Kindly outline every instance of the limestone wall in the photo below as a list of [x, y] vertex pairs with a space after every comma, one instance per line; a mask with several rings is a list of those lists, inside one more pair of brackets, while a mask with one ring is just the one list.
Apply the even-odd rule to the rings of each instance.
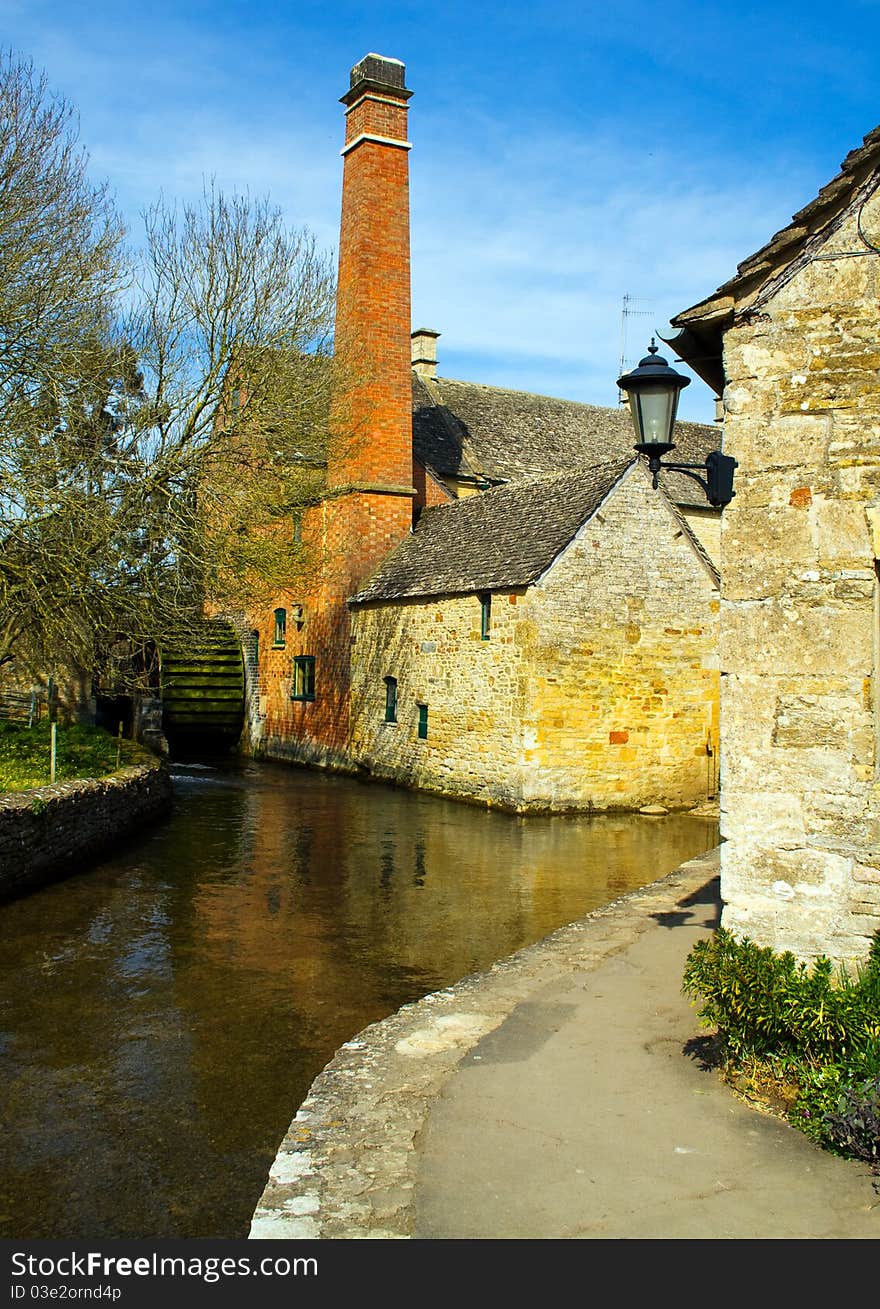
[[[870, 530], [880, 511], [880, 312], [880, 261], [860, 243], [854, 218], [841, 225], [822, 251], [754, 312], [726, 334], [725, 451], [737, 458], [736, 497], [725, 512], [722, 530], [723, 793], [722, 802], [724, 926], [803, 957], [823, 952], [843, 961], [863, 957], [880, 919], [880, 793], [877, 770], [877, 542]], [[874, 201], [873, 230], [877, 230], [880, 214]]]
[[111, 777], [64, 782], [28, 791], [0, 795], [0, 898], [5, 898], [82, 869], [119, 840], [166, 813], [171, 801], [171, 782], [166, 768], [158, 762], [127, 767]]
[[[352, 751], [355, 762], [375, 775], [516, 811], [635, 808], [651, 802], [685, 808], [705, 800], [714, 787], [717, 740], [717, 594], [711, 573], [677, 518], [640, 469], [634, 469], [543, 578], [531, 587], [492, 594], [490, 637], [482, 639], [480, 598], [472, 595], [363, 607], [355, 613], [352, 677]], [[387, 676], [397, 678], [397, 722], [385, 722]], [[427, 736], [418, 736], [419, 705], [427, 706]]]
[[720, 538], [722, 513], [709, 507], [703, 510], [688, 506], [682, 509], [682, 515], [717, 569], [720, 565]]

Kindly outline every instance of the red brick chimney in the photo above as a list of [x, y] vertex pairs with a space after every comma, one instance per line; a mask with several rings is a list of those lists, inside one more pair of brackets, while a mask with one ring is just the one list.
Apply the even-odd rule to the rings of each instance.
[[328, 480], [348, 501], [338, 526], [349, 547], [348, 582], [355, 588], [410, 529], [412, 518], [412, 443], [410, 265], [407, 103], [412, 93], [404, 87], [405, 69], [401, 61], [370, 53], [352, 69], [350, 89], [341, 100], [347, 106], [335, 348], [349, 376], [339, 411], [339, 440], [328, 470]]

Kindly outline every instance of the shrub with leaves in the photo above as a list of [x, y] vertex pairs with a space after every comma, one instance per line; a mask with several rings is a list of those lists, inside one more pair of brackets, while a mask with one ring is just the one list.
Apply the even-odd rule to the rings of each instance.
[[827, 1111], [824, 1117], [824, 1123], [832, 1145], [847, 1156], [863, 1160], [876, 1169], [880, 1168], [880, 1078], [874, 1078], [863, 1082], [842, 1087], [833, 1108]]
[[713, 937], [696, 943], [686, 963], [682, 990], [698, 1002], [702, 1024], [716, 1029], [729, 1073], [748, 1065], [763, 1064], [775, 1076], [781, 1071], [799, 1088], [789, 1119], [795, 1126], [830, 1149], [877, 1164], [880, 1121], [880, 931], [875, 935], [867, 961], [852, 976], [822, 956], [808, 965], [787, 952], [779, 954], [720, 928]]

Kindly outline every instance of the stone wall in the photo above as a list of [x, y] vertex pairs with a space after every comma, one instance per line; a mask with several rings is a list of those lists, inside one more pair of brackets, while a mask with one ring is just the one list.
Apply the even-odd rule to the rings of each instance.
[[110, 777], [58, 783], [49, 786], [0, 796], [0, 898], [8, 898], [63, 876], [79, 872], [124, 837], [164, 815], [171, 803], [171, 783], [167, 769], [159, 762], [131, 766]]
[[703, 511], [692, 506], [686, 506], [680, 510], [688, 525], [716, 567], [720, 567], [720, 540], [722, 513], [708, 507]]
[[[737, 458], [736, 497], [725, 512], [722, 531], [723, 593], [721, 647], [724, 788], [722, 802], [724, 926], [804, 958], [822, 952], [845, 962], [863, 957], [880, 922], [880, 794], [877, 766], [878, 629], [877, 566], [880, 506], [880, 311], [880, 260], [865, 251], [852, 216], [840, 225], [816, 258], [799, 269], [758, 310], [744, 315], [725, 337], [725, 451]], [[880, 206], [875, 199], [862, 216], [869, 230], [879, 230]]]
[[[692, 807], [712, 794], [718, 734], [717, 587], [709, 565], [663, 496], [651, 490], [644, 471], [635, 467], [536, 585], [492, 594], [489, 639], [481, 637], [481, 597], [472, 595], [362, 607], [355, 613], [352, 670], [352, 759], [374, 775], [482, 803], [522, 811], [633, 809], [655, 802], [674, 808]], [[387, 677], [397, 678], [397, 722], [385, 722]], [[419, 705], [427, 707], [427, 736], [418, 737]]]

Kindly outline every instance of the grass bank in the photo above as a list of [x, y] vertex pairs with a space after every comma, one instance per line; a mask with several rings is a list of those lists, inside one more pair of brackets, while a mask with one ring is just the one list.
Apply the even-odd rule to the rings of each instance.
[[[100, 728], [73, 724], [67, 725], [58, 723], [57, 729], [55, 781], [98, 778], [114, 773], [121, 767], [148, 761], [154, 757], [140, 744], [127, 740], [120, 740]], [[50, 784], [50, 724], [44, 721], [29, 727], [24, 723], [13, 721], [0, 721], [0, 794], [41, 787]]]

